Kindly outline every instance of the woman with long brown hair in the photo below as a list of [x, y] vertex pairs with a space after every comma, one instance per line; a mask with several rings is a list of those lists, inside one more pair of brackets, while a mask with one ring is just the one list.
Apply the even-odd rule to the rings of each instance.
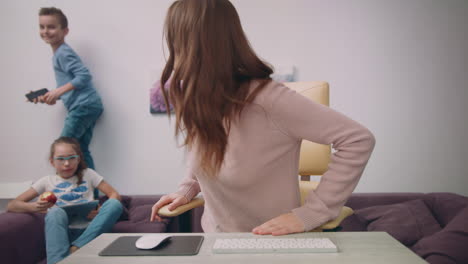
[[[372, 151], [375, 141], [372, 133], [360, 124], [329, 108], [315, 103], [281, 84], [271, 80], [272, 69], [255, 54], [242, 29], [239, 17], [233, 5], [227, 0], [178, 0], [169, 7], [165, 23], [165, 35], [169, 51], [169, 57], [161, 78], [161, 85], [171, 80], [169, 91], [162, 90], [167, 104], [172, 103], [175, 113], [175, 135], [182, 135], [188, 152], [189, 170], [178, 191], [162, 197], [152, 208], [151, 221], [162, 219], [156, 214], [162, 206], [169, 204], [169, 211], [188, 202], [199, 193], [203, 193], [205, 204], [202, 226], [205, 232], [249, 232], [278, 235], [307, 231], [335, 218], [357, 184]], [[317, 189], [309, 194], [304, 205], [300, 205], [297, 174], [300, 144], [303, 139], [323, 144], [332, 144], [336, 151], [332, 156], [330, 165]]]

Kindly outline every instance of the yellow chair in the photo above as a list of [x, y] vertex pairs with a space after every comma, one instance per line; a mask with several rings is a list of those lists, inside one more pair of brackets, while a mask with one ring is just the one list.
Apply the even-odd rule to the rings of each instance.
[[[302, 205], [309, 191], [314, 190], [320, 182], [310, 181], [310, 175], [318, 176], [323, 174], [328, 168], [328, 164], [330, 160], [331, 149], [330, 145], [323, 145], [304, 140], [302, 143], [301, 148], [299, 166], [299, 174], [301, 178], [299, 182], [301, 197], [301, 203]], [[328, 82], [316, 81], [314, 82], [295, 82], [283, 83], [288, 87], [313, 100], [324, 105], [329, 105], [329, 87]], [[190, 201], [189, 203], [179, 207], [172, 211], [168, 211], [167, 206], [162, 207], [159, 211], [159, 215], [169, 217], [177, 216], [194, 208], [204, 205], [204, 201], [203, 198], [197, 197]], [[337, 228], [345, 218], [353, 214], [353, 210], [351, 208], [344, 206], [341, 210], [339, 216], [335, 219], [313, 230], [314, 231], [332, 230]]]

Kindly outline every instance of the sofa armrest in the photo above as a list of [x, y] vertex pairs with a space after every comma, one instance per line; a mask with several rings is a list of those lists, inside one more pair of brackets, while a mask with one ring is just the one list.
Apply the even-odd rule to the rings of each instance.
[[46, 257], [45, 246], [44, 219], [45, 214], [37, 213], [17, 213], [7, 212], [0, 214], [0, 246], [0, 258], [2, 263], [37, 263]]

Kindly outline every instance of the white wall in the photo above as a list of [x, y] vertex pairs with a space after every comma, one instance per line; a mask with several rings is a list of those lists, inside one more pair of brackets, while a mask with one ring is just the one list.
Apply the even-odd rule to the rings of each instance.
[[[468, 1], [393, 0], [316, 1], [306, 0], [235, 0], [235, 4], [251, 43], [259, 55], [276, 66], [295, 65], [298, 69], [298, 80], [326, 80], [330, 82], [332, 107], [363, 123], [375, 133], [377, 146], [357, 190], [361, 192], [452, 192], [468, 195], [468, 142], [467, 107], [468, 91]], [[0, 59], [2, 102], [0, 106], [1, 135], [0, 140], [0, 183], [33, 180], [52, 172], [47, 160], [49, 144], [60, 134], [66, 109], [60, 104], [52, 107], [25, 103], [24, 93], [43, 87], [53, 88], [55, 84], [51, 63], [52, 50], [38, 36], [37, 12], [40, 7], [53, 5], [63, 9], [70, 21], [70, 33], [66, 40], [80, 55], [93, 74], [95, 85], [104, 99], [105, 111], [97, 125], [91, 148], [99, 172], [123, 194], [153, 194], [173, 191], [184, 174], [183, 150], [177, 148], [172, 126], [164, 115], [154, 116], [149, 114], [149, 88], [164, 63], [162, 48], [162, 26], [165, 13], [171, 1], [140, 0], [136, 1], [92, 0], [70, 1], [21, 0], [0, 2], [0, 20], [1, 40]]]

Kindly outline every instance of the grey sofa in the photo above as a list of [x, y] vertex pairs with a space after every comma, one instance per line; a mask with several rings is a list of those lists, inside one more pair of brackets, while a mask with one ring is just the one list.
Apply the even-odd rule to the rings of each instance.
[[468, 252], [467, 248], [468, 242], [468, 197], [450, 193], [375, 193], [361, 194], [353, 194], [347, 205], [355, 210], [355, 214], [349, 217], [342, 223], [343, 231], [386, 231], [391, 235], [428, 262], [432, 264], [455, 264], [468, 263]]
[[[354, 193], [346, 204], [355, 210], [355, 214], [344, 220], [338, 232], [355, 231], [386, 231], [431, 264], [462, 263], [468, 263], [468, 251], [466, 247], [468, 243], [468, 197], [450, 193]], [[1, 213], [0, 218], [0, 259], [2, 263], [45, 263], [44, 220], [44, 214], [33, 214]], [[197, 208], [175, 218], [166, 219], [162, 222], [148, 222], [152, 205], [159, 199], [160, 195], [136, 196], [123, 196], [122, 202], [125, 208], [121, 218], [113, 228], [113, 232], [149, 232], [203, 232], [200, 223], [203, 207]]]

